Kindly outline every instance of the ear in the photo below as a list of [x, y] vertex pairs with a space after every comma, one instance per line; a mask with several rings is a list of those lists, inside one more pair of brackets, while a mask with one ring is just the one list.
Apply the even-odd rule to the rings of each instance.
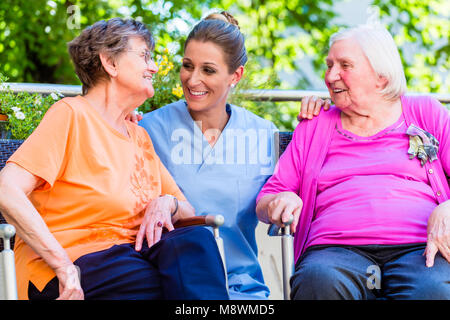
[[382, 90], [383, 89], [388, 85], [388, 79], [386, 77], [379, 75], [378, 76], [377, 83], [377, 87]]
[[112, 57], [107, 56], [105, 53], [100, 53], [99, 56], [101, 62], [104, 69], [106, 73], [108, 73], [110, 77], [116, 77], [118, 73], [115, 62], [112, 58]]
[[236, 85], [241, 79], [243, 75], [244, 71], [244, 66], [241, 65], [233, 72], [232, 77], [232, 83], [230, 84]]

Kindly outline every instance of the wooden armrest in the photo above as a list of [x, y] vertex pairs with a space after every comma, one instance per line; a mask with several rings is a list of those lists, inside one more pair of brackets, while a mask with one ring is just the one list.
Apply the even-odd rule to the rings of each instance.
[[192, 226], [203, 226], [220, 227], [224, 222], [224, 217], [221, 215], [207, 215], [205, 216], [198, 216], [181, 219], [178, 220], [174, 225], [175, 229], [183, 227]]

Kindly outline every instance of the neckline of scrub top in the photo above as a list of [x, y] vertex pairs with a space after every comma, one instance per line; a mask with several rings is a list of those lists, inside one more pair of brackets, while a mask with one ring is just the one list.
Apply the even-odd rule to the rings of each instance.
[[[200, 128], [192, 117], [188, 110], [188, 106], [186, 101], [184, 101], [185, 109], [184, 107], [185, 112], [185, 116], [194, 124], [193, 127], [194, 133], [200, 131], [202, 138], [202, 163], [199, 168], [200, 171], [206, 161], [216, 146], [221, 145], [223, 138], [224, 132], [231, 126], [235, 119], [234, 112], [232, 112], [232, 108], [230, 104], [226, 102], [226, 111], [229, 115], [229, 119], [224, 128], [221, 132], [219, 137], [212, 148]], [[203, 144], [206, 143], [207, 147], [205, 152], [203, 149]]]

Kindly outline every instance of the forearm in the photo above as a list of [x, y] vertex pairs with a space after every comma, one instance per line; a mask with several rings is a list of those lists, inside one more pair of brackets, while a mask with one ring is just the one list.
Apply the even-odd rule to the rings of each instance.
[[0, 210], [7, 222], [15, 226], [17, 235], [26, 243], [54, 270], [66, 265], [72, 264], [66, 252], [50, 232], [44, 221], [32, 204], [25, 193], [13, 183], [4, 181], [0, 181]]

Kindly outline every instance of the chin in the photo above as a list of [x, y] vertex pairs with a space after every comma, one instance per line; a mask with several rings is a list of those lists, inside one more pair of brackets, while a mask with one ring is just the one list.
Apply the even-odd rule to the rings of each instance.
[[201, 111], [207, 108], [207, 104], [205, 102], [201, 102], [185, 98], [189, 108], [190, 109], [194, 111]]
[[155, 92], [154, 88], [152, 87], [150, 88], [146, 88], [145, 92], [146, 98], [146, 99], [151, 98], [154, 96]]

